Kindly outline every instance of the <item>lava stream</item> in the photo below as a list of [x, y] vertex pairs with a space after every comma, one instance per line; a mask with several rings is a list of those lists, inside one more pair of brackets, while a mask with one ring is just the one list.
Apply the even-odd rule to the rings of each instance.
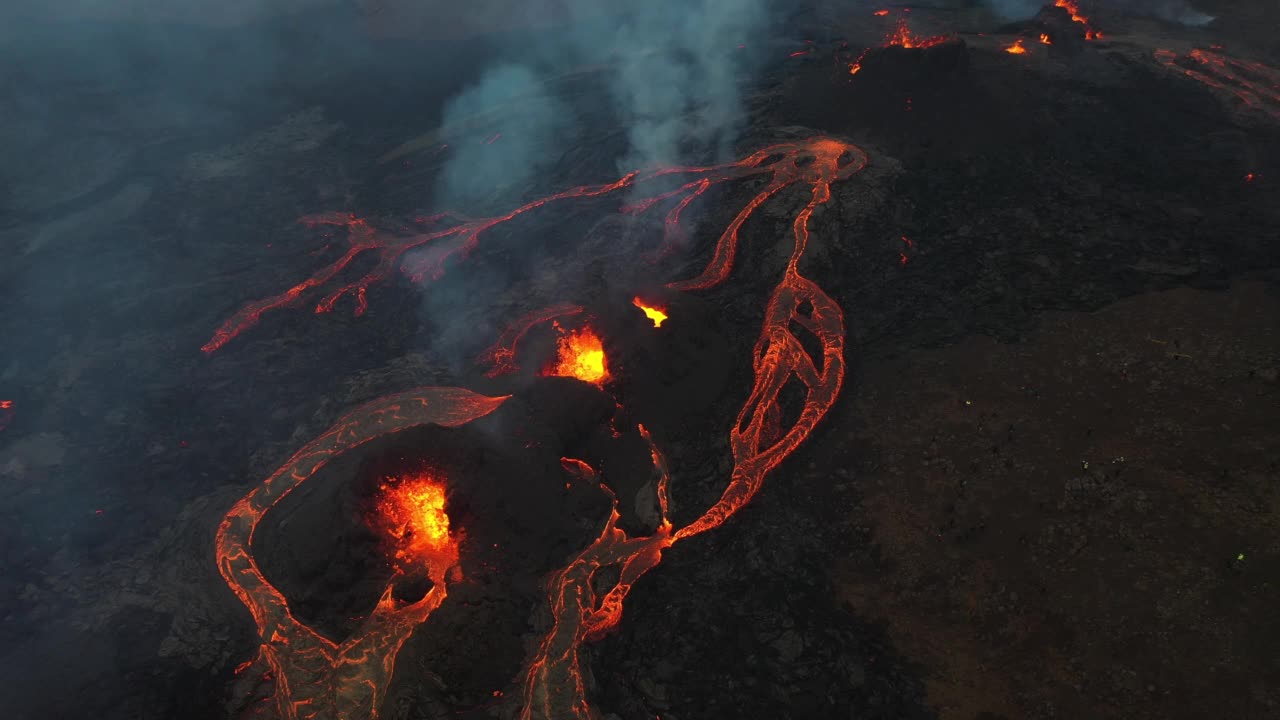
[[647, 303], [639, 297], [633, 298], [633, 305], [641, 310], [646, 317], [652, 322], [655, 328], [659, 328], [668, 317], [667, 313], [662, 309]]
[[[411, 235], [395, 235], [375, 230], [368, 222], [348, 213], [330, 213], [304, 217], [304, 224], [346, 227], [348, 248], [342, 256], [280, 294], [249, 302], [225, 321], [202, 348], [207, 353], [214, 352], [260, 320], [265, 312], [294, 305], [329, 284], [359, 256], [372, 253], [378, 259], [373, 268], [356, 280], [342, 284], [319, 299], [313, 310], [318, 313], [330, 312], [345, 295], [354, 297], [357, 315], [367, 309], [367, 291], [373, 284], [384, 281], [399, 268], [416, 281], [439, 279], [451, 259], [464, 257], [477, 247], [481, 234], [549, 203], [575, 198], [604, 196], [663, 176], [686, 175], [695, 177], [679, 187], [630, 204], [625, 211], [640, 214], [666, 199], [683, 196], [679, 203], [665, 215], [664, 253], [681, 242], [680, 216], [690, 203], [714, 185], [758, 174], [774, 173], [773, 189], [759, 203], [788, 184], [778, 179], [795, 175], [794, 163], [813, 154], [810, 145], [822, 139], [780, 144], [766, 148], [736, 162], [700, 167], [668, 167], [630, 173], [608, 184], [579, 186], [529, 202], [504, 215], [477, 219], [444, 212], [431, 220], [457, 223], [444, 228]], [[755, 207], [748, 207], [724, 233], [734, 236]], [[414, 248], [423, 248], [415, 257], [405, 257]], [[680, 289], [703, 288], [693, 281]], [[780, 157], [775, 162], [765, 163], [772, 157]]]
[[1156, 59], [1165, 66], [1216, 90], [1229, 93], [1249, 109], [1265, 115], [1274, 121], [1280, 121], [1280, 71], [1263, 64], [1231, 57], [1197, 48], [1180, 57], [1173, 50], [1157, 49], [1154, 54]]
[[[764, 323], [753, 353], [754, 379], [752, 389], [729, 433], [734, 463], [728, 485], [717, 502], [691, 523], [674, 531], [668, 516], [669, 472], [664, 458], [642, 425], [639, 429], [649, 443], [657, 476], [660, 522], [654, 534], [634, 538], [618, 527], [617, 499], [605, 485], [601, 486], [613, 502], [600, 536], [547, 581], [553, 626], [543, 639], [525, 675], [521, 720], [585, 720], [597, 717], [587, 699], [581, 663], [582, 646], [604, 635], [620, 623], [624, 600], [637, 580], [660, 562], [663, 551], [674, 543], [720, 526], [755, 496], [767, 475], [802, 443], [833, 405], [843, 383], [845, 330], [842, 310], [835, 301], [799, 272], [799, 263], [810, 241], [809, 222], [816, 207], [829, 201], [831, 184], [866, 166], [867, 156], [854, 146], [823, 138], [802, 145], [811, 164], [787, 163], [785, 172], [775, 169], [774, 182], [747, 204], [746, 215], [784, 187], [802, 183], [810, 186], [810, 199], [792, 221], [792, 253], [768, 303]], [[711, 264], [695, 284], [704, 287], [724, 279], [732, 267], [736, 232], [723, 234]], [[794, 378], [807, 388], [801, 414], [789, 428], [781, 428], [781, 389]], [[618, 567], [619, 577], [607, 591], [600, 593], [593, 584], [598, 572]], [[815, 337], [821, 349], [820, 357], [811, 356], [793, 330], [794, 326]], [[856, 160], [841, 166], [841, 159], [850, 156]], [[743, 215], [734, 220], [740, 226]]]
[[306, 445], [266, 480], [233, 505], [218, 527], [215, 544], [217, 566], [223, 578], [252, 614], [261, 642], [256, 660], [273, 677], [275, 709], [284, 720], [336, 719], [347, 720], [375, 719], [394, 670], [396, 656], [406, 639], [444, 601], [449, 572], [457, 563], [457, 547], [434, 510], [403, 518], [408, 524], [424, 520], [437, 531], [424, 533], [426, 546], [416, 540], [406, 545], [402, 562], [422, 565], [433, 585], [422, 599], [408, 604], [395, 600], [390, 583], [361, 627], [340, 644], [326, 638], [294, 617], [283, 594], [264, 577], [252, 555], [251, 546], [256, 527], [267, 511], [338, 455], [380, 436], [424, 424], [458, 427], [492, 412], [508, 398], [488, 397], [459, 388], [423, 388], [369, 402], [346, 415], [326, 432]]

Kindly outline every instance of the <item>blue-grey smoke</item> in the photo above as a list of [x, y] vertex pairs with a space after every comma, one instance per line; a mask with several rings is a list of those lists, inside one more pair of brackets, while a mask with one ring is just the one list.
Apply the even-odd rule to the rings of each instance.
[[[620, 172], [712, 156], [722, 160], [732, 153], [743, 115], [740, 85], [753, 72], [752, 61], [763, 54], [744, 52], [740, 48], [758, 42], [769, 21], [768, 0], [625, 0], [608, 6], [593, 0], [565, 0], [566, 27], [529, 33], [519, 44], [520, 67], [512, 67], [508, 61], [485, 73], [479, 83], [452, 100], [445, 114], [442, 136], [461, 141], [443, 174], [440, 197], [474, 202], [503, 187], [513, 187], [556, 157], [576, 138], [572, 109], [556, 99], [547, 82], [582, 68], [599, 68], [606, 90], [592, 102], [608, 103], [609, 114], [624, 126], [627, 145], [618, 163]], [[486, 145], [487, 139], [501, 133], [500, 141]]]

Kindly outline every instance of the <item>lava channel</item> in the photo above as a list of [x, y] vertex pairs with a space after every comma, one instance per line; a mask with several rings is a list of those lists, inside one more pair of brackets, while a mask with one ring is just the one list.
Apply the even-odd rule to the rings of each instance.
[[[448, 577], [458, 560], [457, 544], [449, 533], [441, 490], [437, 506], [430, 485], [415, 481], [402, 485], [410, 494], [390, 493], [384, 503], [388, 522], [400, 528], [397, 573], [359, 629], [339, 644], [299, 621], [290, 611], [287, 598], [263, 576], [250, 550], [255, 530], [266, 512], [335, 457], [380, 436], [421, 425], [460, 426], [491, 413], [508, 398], [488, 397], [459, 388], [423, 388], [369, 402], [348, 414], [322, 435], [307, 444], [266, 480], [234, 504], [220, 524], [215, 541], [216, 562], [222, 577], [251, 613], [261, 641], [256, 659], [241, 666], [241, 671], [254, 667], [272, 676], [274, 709], [283, 720], [376, 720], [402, 644], [446, 598]], [[393, 597], [393, 583], [411, 566], [423, 569], [433, 586], [416, 602], [402, 603]]]

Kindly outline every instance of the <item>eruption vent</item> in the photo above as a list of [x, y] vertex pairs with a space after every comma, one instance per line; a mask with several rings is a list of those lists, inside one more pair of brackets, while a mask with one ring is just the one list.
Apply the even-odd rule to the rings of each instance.
[[609, 377], [607, 363], [602, 340], [591, 328], [585, 326], [577, 330], [563, 331], [558, 341], [558, 357], [554, 366], [546, 374], [550, 375], [575, 378], [591, 384], [602, 385]]
[[423, 472], [403, 478], [397, 477], [389, 478], [382, 483], [380, 490], [382, 494], [377, 506], [377, 513], [372, 524], [393, 541], [395, 558], [398, 572], [408, 573], [418, 568], [429, 569], [442, 563], [452, 566], [457, 559], [458, 545], [450, 535], [449, 518], [445, 511], [446, 487], [443, 481], [430, 473]]
[[641, 298], [637, 297], [633, 299], [633, 304], [643, 312], [646, 317], [652, 321], [655, 328], [660, 327], [668, 317], [665, 311], [657, 307], [646, 304]]

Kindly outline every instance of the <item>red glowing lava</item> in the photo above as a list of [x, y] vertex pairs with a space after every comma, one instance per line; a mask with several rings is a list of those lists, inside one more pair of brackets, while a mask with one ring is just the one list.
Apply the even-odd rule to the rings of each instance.
[[873, 16], [887, 16], [890, 11], [886, 9], [880, 9], [873, 12]]
[[886, 38], [885, 47], [898, 46], [906, 48], [926, 48], [946, 42], [948, 38], [944, 36], [935, 36], [927, 37], [914, 35], [910, 30], [905, 19], [901, 19], [892, 33]]
[[1020, 37], [1011, 45], [1005, 48], [1005, 52], [1012, 54], [1027, 54], [1027, 49], [1023, 46], [1023, 41]]
[[1102, 39], [1103, 34], [1093, 28], [1089, 19], [1081, 13], [1079, 0], [1055, 0], [1054, 5], [1068, 11], [1073, 21], [1084, 26], [1086, 35], [1086, 40], [1091, 40]]
[[1041, 33], [1039, 36], [1039, 42], [1042, 44], [1048, 45], [1052, 44], [1051, 39], [1049, 35], [1045, 33]]
[[1154, 52], [1155, 59], [1168, 68], [1195, 80], [1215, 90], [1230, 94], [1247, 109], [1265, 115], [1275, 121], [1280, 121], [1280, 71], [1258, 62], [1244, 60], [1197, 48], [1180, 57], [1173, 50], [1159, 49]]
[[0, 431], [5, 430], [12, 421], [14, 414], [14, 402], [11, 400], [0, 400]]
[[561, 335], [558, 341], [558, 358], [543, 374], [552, 376], [571, 377], [592, 384], [601, 385], [610, 378], [602, 340], [591, 328], [586, 326], [573, 330], [561, 330]]
[[661, 327], [662, 323], [669, 318], [663, 309], [647, 303], [637, 296], [633, 301], [633, 305], [641, 310], [646, 317], [652, 322], [655, 328]]
[[395, 599], [389, 584], [360, 628], [340, 644], [328, 639], [292, 616], [287, 598], [264, 577], [250, 549], [258, 523], [271, 508], [335, 457], [377, 437], [421, 425], [460, 426], [495, 411], [507, 397], [488, 397], [457, 388], [422, 388], [373, 401], [356, 409], [291, 457], [282, 467], [233, 505], [219, 526], [215, 542], [217, 567], [227, 584], [249, 610], [255, 622], [261, 642], [257, 656], [241, 669], [257, 664], [274, 684], [273, 704], [283, 720], [310, 720], [324, 718], [376, 719], [400, 649], [407, 638], [445, 600], [447, 575], [457, 560], [457, 549], [449, 538], [442, 502], [438, 515], [431, 509], [430, 492], [422, 510], [410, 510], [404, 517], [416, 532], [405, 535], [404, 556], [399, 562], [423, 565], [433, 585], [423, 598], [407, 604]]

